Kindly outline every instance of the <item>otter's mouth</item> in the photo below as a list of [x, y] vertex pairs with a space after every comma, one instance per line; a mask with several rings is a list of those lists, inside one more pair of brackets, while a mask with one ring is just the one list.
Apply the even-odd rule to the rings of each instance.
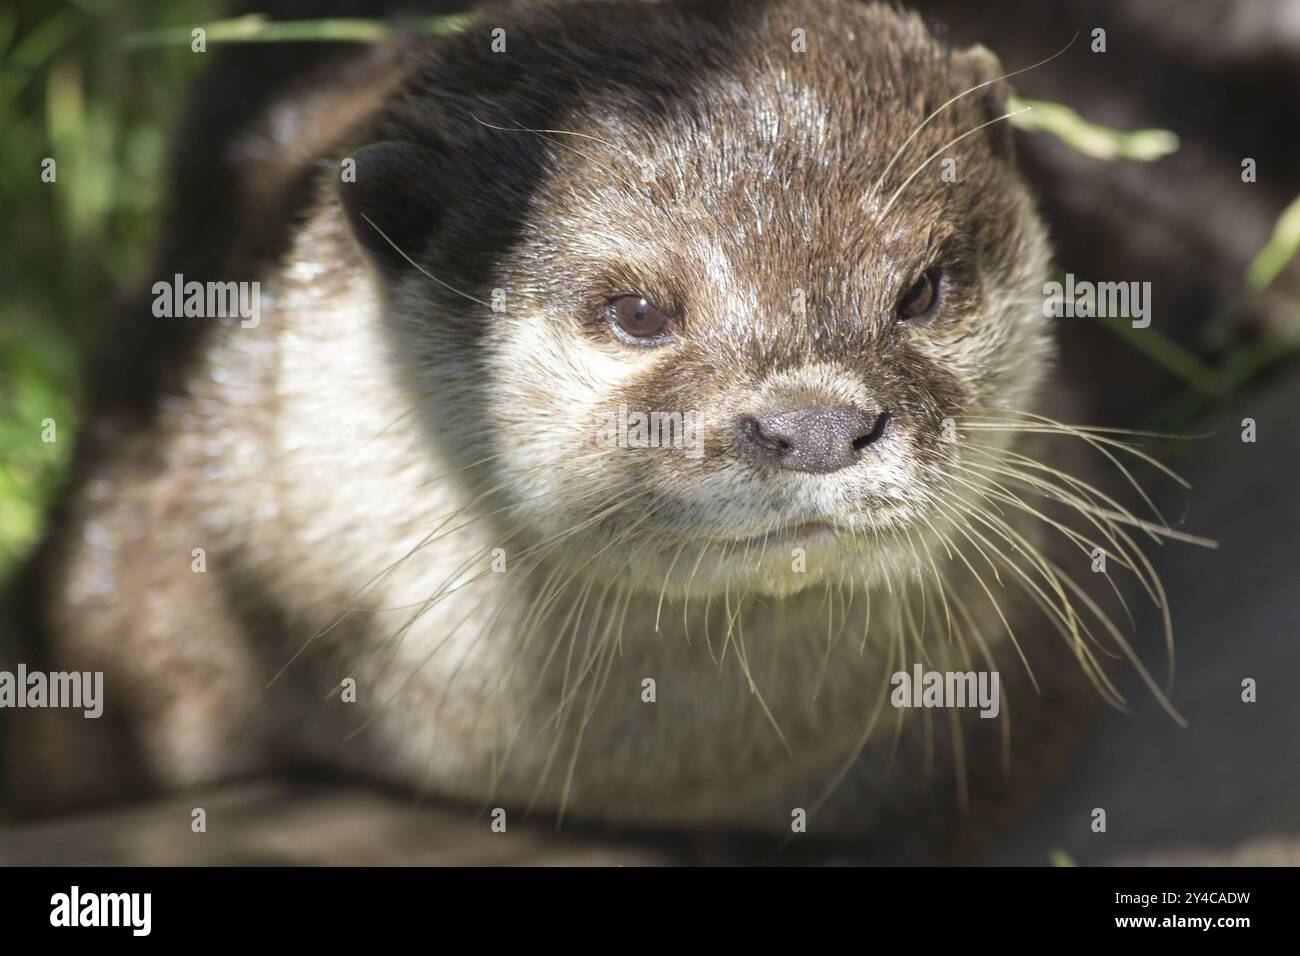
[[748, 548], [812, 544], [831, 544], [839, 539], [840, 530], [827, 521], [817, 520], [772, 529], [763, 533], [735, 540], [737, 546]]

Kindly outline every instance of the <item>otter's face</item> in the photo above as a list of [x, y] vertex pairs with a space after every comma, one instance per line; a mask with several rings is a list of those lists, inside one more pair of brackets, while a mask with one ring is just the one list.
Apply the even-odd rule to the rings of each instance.
[[[1051, 349], [1038, 297], [1046, 272], [1046, 242], [1010, 157], [1009, 133], [995, 120], [1005, 109], [983, 87], [939, 107], [1001, 72], [985, 52], [943, 53], [912, 19], [890, 17], [802, 55], [791, 53], [782, 25], [732, 44], [724, 66], [669, 96], [648, 97], [636, 78], [548, 120], [545, 133], [481, 107], [476, 117], [506, 149], [542, 150], [541, 179], [527, 196], [517, 232], [476, 292], [485, 303], [496, 289], [498, 310], [482, 316], [489, 417], [492, 485], [507, 498], [509, 520], [538, 544], [566, 539], [564, 554], [585, 556], [580, 572], [657, 593], [721, 594], [729, 588], [781, 595], [827, 581], [876, 576], [944, 528], [970, 474], [960, 472], [963, 420], [998, 408], [1026, 409]], [[434, 260], [430, 271], [452, 274], [454, 263]]]

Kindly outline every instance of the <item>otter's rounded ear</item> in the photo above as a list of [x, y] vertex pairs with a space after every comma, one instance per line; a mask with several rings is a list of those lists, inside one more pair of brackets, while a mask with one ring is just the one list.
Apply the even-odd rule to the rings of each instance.
[[383, 141], [366, 146], [355, 152], [350, 176], [346, 163], [338, 188], [343, 208], [359, 244], [381, 269], [393, 274], [408, 268], [427, 243], [441, 211], [440, 166], [437, 155], [425, 148], [399, 141]]
[[[985, 84], [971, 96], [978, 97], [987, 120], [993, 120], [1011, 111], [1008, 102], [1013, 93], [1011, 86], [1003, 77], [1006, 73], [998, 57], [990, 50], [981, 44], [976, 44], [957, 53], [955, 58], [964, 81], [973, 86]], [[1009, 158], [1013, 149], [1013, 130], [1005, 119], [988, 127], [987, 131], [993, 146], [998, 153]]]

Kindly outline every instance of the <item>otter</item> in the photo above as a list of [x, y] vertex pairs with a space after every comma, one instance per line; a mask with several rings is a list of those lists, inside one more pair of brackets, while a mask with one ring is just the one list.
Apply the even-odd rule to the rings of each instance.
[[[1015, 165], [1006, 71], [986, 48], [946, 49], [914, 14], [843, 0], [609, 2], [488, 7], [456, 36], [400, 39], [326, 58], [256, 101], [218, 153], [239, 175], [195, 183], [198, 146], [184, 151], [158, 262], [110, 338], [71, 488], [27, 577], [23, 651], [29, 666], [105, 673], [102, 721], [33, 709], [15, 716], [11, 749], [18, 795], [31, 807], [58, 808], [296, 768], [320, 767], [471, 805], [614, 826], [852, 839], [878, 860], [952, 859], [981, 845], [1065, 763], [1069, 741], [1100, 701], [1117, 701], [1113, 657], [1140, 667], [1105, 604], [1114, 585], [1090, 564], [1099, 552], [1159, 601], [1159, 582], [1137, 539], [1163, 526], [1134, 514], [1095, 470], [1129, 452], [1105, 431], [1079, 428], [1080, 393], [1060, 367], [1042, 300], [1050, 254], [1046, 231]], [[158, 283], [249, 283], [259, 297], [258, 317], [156, 314], [149, 290]], [[992, 674], [993, 702], [944, 697]]]

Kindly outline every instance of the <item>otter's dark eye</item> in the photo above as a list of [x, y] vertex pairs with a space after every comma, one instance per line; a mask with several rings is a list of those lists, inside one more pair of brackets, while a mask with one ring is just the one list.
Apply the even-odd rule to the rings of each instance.
[[609, 307], [609, 322], [622, 339], [638, 346], [659, 344], [671, 331], [671, 320], [653, 304], [637, 295], [623, 295], [611, 300]]
[[941, 275], [938, 267], [931, 267], [926, 270], [920, 276], [900, 299], [897, 306], [897, 316], [904, 320], [925, 317], [933, 311], [939, 298]]

